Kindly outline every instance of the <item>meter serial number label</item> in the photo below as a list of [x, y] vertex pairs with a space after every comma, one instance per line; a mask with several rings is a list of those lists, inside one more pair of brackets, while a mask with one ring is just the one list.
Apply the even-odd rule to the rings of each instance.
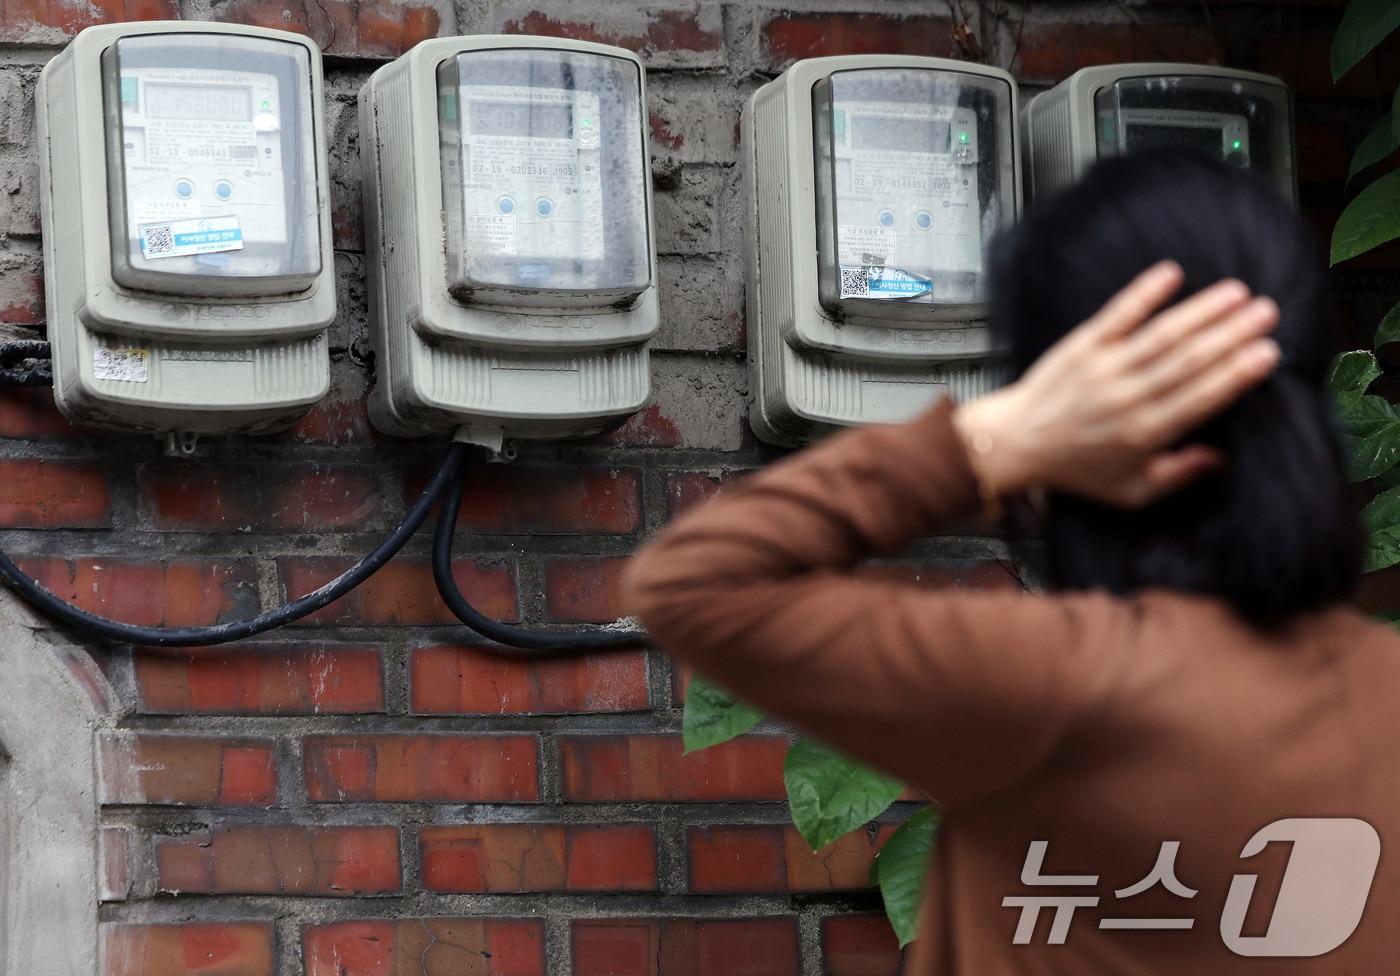
[[147, 383], [149, 379], [150, 351], [144, 348], [134, 347], [108, 347], [98, 346], [93, 348], [93, 374], [95, 379], [105, 381]]

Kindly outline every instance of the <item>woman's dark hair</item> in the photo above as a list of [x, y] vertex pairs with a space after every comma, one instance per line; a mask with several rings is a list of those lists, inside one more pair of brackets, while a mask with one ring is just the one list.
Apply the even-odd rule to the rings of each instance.
[[1056, 493], [1048, 498], [1043, 523], [1049, 584], [1064, 589], [1102, 588], [1119, 594], [1154, 587], [1216, 595], [1253, 620], [1267, 624], [1348, 598], [1359, 579], [1363, 543], [1349, 494], [1346, 461], [1325, 380], [1335, 343], [1326, 304], [1325, 270], [1309, 229], [1274, 187], [1255, 176], [1193, 152], [1166, 151], [1102, 161], [1078, 184], [1042, 204], [994, 245], [992, 259], [993, 330], [1010, 351], [1013, 373], [1018, 376], [1058, 339], [1090, 316], [1135, 276], [1160, 259], [1176, 260], [1186, 272], [1180, 299], [1229, 276], [1276, 301], [1282, 313], [1275, 334], [1283, 359], [1275, 374], [1185, 441], [1217, 446], [1227, 458], [1223, 469], [1142, 510], [1127, 511]]

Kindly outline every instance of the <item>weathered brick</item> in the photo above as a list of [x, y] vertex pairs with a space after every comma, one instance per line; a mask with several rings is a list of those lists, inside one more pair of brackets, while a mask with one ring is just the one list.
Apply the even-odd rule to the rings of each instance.
[[193, 924], [108, 924], [103, 926], [102, 976], [269, 976], [273, 973], [274, 939], [271, 922], [236, 922]]
[[109, 804], [190, 805], [199, 806], [269, 806], [276, 802], [277, 778], [273, 742], [269, 739], [199, 737], [167, 734], [118, 732], [104, 736], [100, 743], [100, 803]]
[[54, 594], [88, 611], [136, 625], [176, 627], [203, 626], [250, 617], [257, 611], [256, 578], [251, 564], [240, 560], [190, 558], [150, 561], [98, 557], [65, 559], [36, 556], [17, 559], [21, 568]]
[[449, 892], [654, 891], [657, 886], [656, 840], [652, 826], [637, 824], [573, 825], [505, 824], [424, 827], [420, 833], [420, 856], [424, 888], [437, 892]]
[[403, 918], [396, 921], [356, 921], [306, 927], [302, 937], [306, 976], [400, 976], [545, 976], [544, 922], [536, 919], [451, 918]]
[[563, 771], [563, 789], [566, 799], [583, 802], [629, 802], [779, 801], [785, 798], [781, 769], [790, 743], [784, 736], [745, 735], [721, 745], [686, 755], [680, 735], [594, 735], [562, 737], [560, 743]]
[[501, 33], [567, 37], [622, 47], [637, 53], [650, 68], [706, 68], [723, 66], [725, 59], [720, 4], [714, 0], [682, 0], [678, 2], [650, 2], [644, 6], [610, 3], [582, 10], [565, 0], [532, 0], [528, 3], [507, 2], [496, 13], [496, 24]]
[[[351, 593], [302, 620], [302, 624], [420, 625], [460, 623], [439, 599], [428, 560], [399, 556]], [[505, 621], [519, 620], [513, 563], [505, 558], [456, 559], [453, 574], [461, 590], [480, 612]], [[295, 599], [331, 581], [353, 565], [353, 558], [333, 556], [280, 557], [278, 569], [286, 599]]]
[[823, 918], [821, 924], [821, 942], [826, 976], [898, 976], [903, 961], [897, 940], [886, 918], [881, 915], [848, 915]]
[[690, 890], [699, 893], [794, 893], [866, 889], [869, 885], [869, 869], [880, 846], [896, 828], [892, 825], [882, 826], [873, 839], [867, 831], [854, 831], [818, 852], [812, 852], [796, 829], [790, 825], [722, 825], [689, 828], [687, 836], [690, 870]]
[[370, 425], [366, 400], [367, 387], [359, 373], [349, 379], [341, 373], [334, 373], [330, 392], [320, 401], [293, 427], [281, 438], [295, 444], [342, 446], [374, 443], [381, 438]]
[[171, 463], [142, 464], [138, 474], [141, 509], [158, 530], [214, 532], [288, 532], [375, 529], [383, 525], [382, 499], [374, 466], [313, 463], [240, 465]]
[[781, 69], [794, 60], [835, 55], [864, 54], [906, 54], [947, 57], [954, 54], [952, 23], [946, 18], [911, 14], [907, 15], [875, 13], [783, 11], [773, 16], [762, 24], [764, 66], [772, 70]]
[[1289, 85], [1297, 96], [1308, 98], [1388, 98], [1400, 83], [1400, 39], [1393, 36], [1340, 79], [1333, 81], [1330, 69], [1331, 36], [1324, 31], [1296, 32], [1264, 33], [1254, 45], [1255, 63], [1249, 67], [1279, 77]]
[[574, 557], [550, 559], [545, 566], [546, 613], [552, 621], [608, 623], [618, 619], [623, 615], [620, 599], [620, 581], [622, 569], [627, 560], [621, 557]]
[[380, 712], [384, 707], [381, 651], [373, 646], [318, 644], [288, 648], [271, 646], [206, 648], [190, 651], [157, 648], [139, 649], [134, 654], [135, 673], [142, 711], [151, 714], [256, 714], [281, 715]]
[[746, 444], [747, 432], [746, 407], [747, 373], [741, 364], [708, 357], [654, 356], [652, 360], [653, 401], [603, 441], [620, 446], [648, 448], [691, 448], [700, 450], [737, 451]]
[[179, 19], [180, 13], [176, 0], [98, 0], [88, 3], [66, 2], [62, 0], [12, 0], [0, 7], [0, 41], [42, 43], [53, 41], [55, 34], [72, 35], [89, 26], [102, 23], [154, 20]]
[[9, 528], [78, 528], [107, 527], [111, 521], [111, 500], [106, 470], [98, 463], [23, 458], [19, 459], [0, 459], [0, 525]]
[[410, 661], [413, 712], [420, 714], [547, 714], [636, 711], [647, 708], [648, 700], [646, 656], [641, 652], [538, 661], [512, 658], [466, 646], [436, 645], [414, 649]]
[[[39, 250], [28, 242], [11, 240], [0, 248], [0, 325], [41, 326], [45, 321], [45, 295], [42, 263]], [[3, 421], [3, 406], [0, 406], [0, 432], [4, 432]], [[18, 390], [4, 390], [6, 397], [17, 394]], [[31, 436], [26, 433], [5, 436]], [[51, 393], [46, 390], [42, 392], [51, 399]]]
[[717, 253], [721, 245], [719, 229], [723, 181], [723, 174], [714, 167], [687, 166], [682, 169], [678, 183], [673, 189], [656, 193], [654, 198], [657, 230], [657, 247], [660, 254], [696, 255]]
[[98, 861], [99, 869], [99, 900], [105, 902], [125, 901], [130, 894], [132, 881], [132, 840], [133, 828], [122, 826], [104, 826], [99, 829]]
[[217, 19], [303, 33], [311, 37], [328, 53], [350, 56], [397, 57], [422, 40], [438, 36], [445, 22], [449, 27], [454, 23], [450, 5], [442, 3], [412, 3], [389, 0], [290, 0], [281, 3], [270, 0], [232, 0], [216, 10]]
[[307, 795], [313, 802], [536, 802], [540, 797], [538, 766], [539, 742], [535, 735], [492, 735], [446, 734], [404, 735], [388, 734], [373, 736], [308, 736], [303, 747]]
[[175, 894], [251, 894], [333, 896], [347, 897], [395, 893], [400, 890], [400, 866], [397, 828], [389, 827], [258, 826], [221, 826], [205, 832], [159, 843], [155, 848], [159, 891]]
[[1027, 24], [1021, 36], [1018, 79], [1054, 84], [1083, 67], [1101, 64], [1140, 61], [1165, 61], [1201, 64], [1222, 64], [1225, 59], [1220, 37], [1207, 26], [1186, 24], [1129, 22], [1117, 24], [1045, 23]]
[[[563, 467], [541, 467], [482, 465], [472, 470], [459, 510], [459, 528], [481, 532], [528, 535], [547, 534], [624, 534], [636, 531], [641, 519], [640, 473], [634, 468], [591, 468], [578, 465]], [[410, 479], [405, 492], [405, 502], [418, 498], [432, 472], [418, 469]]]
[[722, 974], [726, 976], [797, 976], [801, 971], [796, 918], [790, 917], [705, 919], [674, 918], [625, 920], [621, 919], [574, 920], [572, 930], [573, 976], [674, 976]]
[[740, 113], [747, 90], [686, 74], [655, 74], [648, 78], [649, 127], [652, 153], [656, 156], [684, 163], [716, 163], [729, 165], [738, 161], [738, 125]]
[[661, 269], [659, 295], [662, 313], [662, 324], [654, 343], [656, 349], [684, 352], [737, 352], [744, 347], [744, 285], [742, 274], [736, 274], [727, 256], [695, 255], [663, 255], [659, 259]]

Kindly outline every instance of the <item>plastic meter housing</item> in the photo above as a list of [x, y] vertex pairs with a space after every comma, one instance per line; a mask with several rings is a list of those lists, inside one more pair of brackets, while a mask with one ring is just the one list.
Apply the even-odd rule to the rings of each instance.
[[1016, 83], [1000, 69], [936, 58], [872, 55], [819, 58], [797, 62], [754, 94], [741, 115], [741, 138], [748, 210], [750, 421], [759, 438], [791, 446], [837, 427], [908, 419], [940, 395], [971, 396], [995, 385], [1001, 372], [986, 324], [986, 248], [995, 233], [1018, 218], [1021, 206]]
[[621, 48], [564, 39], [490, 35], [427, 40], [375, 73], [360, 92], [363, 178], [377, 380], [370, 401], [371, 420], [382, 432], [411, 437], [465, 429], [487, 443], [499, 438], [553, 438], [594, 434], [618, 424], [643, 404], [650, 393], [647, 342], [659, 325], [644, 72], [639, 58]]
[[81, 32], [41, 73], [36, 99], [41, 148], [41, 202], [49, 334], [54, 359], [56, 403], [70, 419], [89, 424], [164, 433], [266, 432], [290, 425], [327, 392], [330, 372], [326, 332], [335, 312], [319, 49], [301, 34], [219, 23], [150, 22], [91, 27]]
[[1042, 197], [1075, 181], [1089, 165], [1100, 159], [1170, 146], [1189, 147], [1232, 165], [1253, 170], [1273, 182], [1285, 197], [1296, 202], [1296, 175], [1291, 91], [1281, 79], [1262, 74], [1210, 66], [1172, 63], [1145, 63], [1096, 66], [1080, 70], [1058, 85], [1033, 97], [1024, 108], [1022, 121], [1028, 189], [1033, 197]]

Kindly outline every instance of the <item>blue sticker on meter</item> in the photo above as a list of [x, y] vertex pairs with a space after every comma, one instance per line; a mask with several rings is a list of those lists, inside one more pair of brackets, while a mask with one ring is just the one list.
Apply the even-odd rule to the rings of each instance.
[[197, 218], [146, 224], [140, 226], [142, 254], [147, 260], [240, 250], [244, 246], [240, 221], [235, 215], [221, 217]]
[[840, 286], [841, 298], [869, 298], [893, 300], [907, 300], [931, 295], [934, 289], [933, 280], [897, 268], [875, 265], [852, 266], [844, 265], [840, 269]]

